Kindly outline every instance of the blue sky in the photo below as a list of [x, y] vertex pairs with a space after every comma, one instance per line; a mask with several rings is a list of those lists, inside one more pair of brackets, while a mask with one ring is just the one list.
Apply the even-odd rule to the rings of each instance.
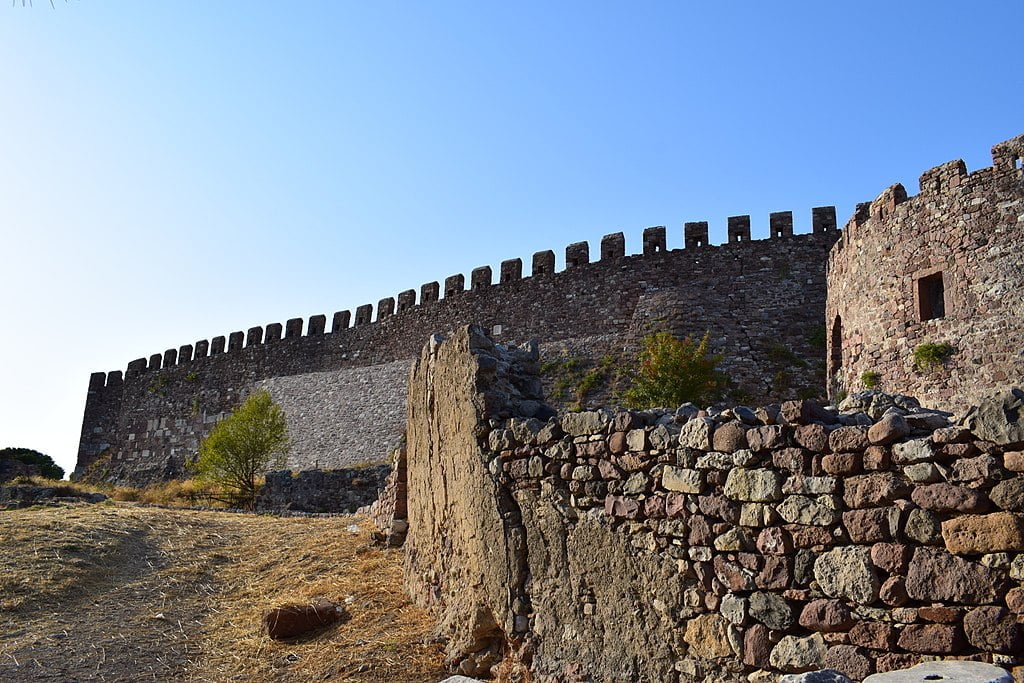
[[914, 194], [922, 170], [959, 157], [972, 169], [990, 165], [990, 146], [1024, 131], [1024, 65], [1017, 28], [1024, 24], [1024, 2], [957, 3], [409, 2], [160, 2], [35, 0], [35, 7], [0, 7], [0, 254], [4, 277], [0, 311], [6, 329], [0, 337], [0, 443], [47, 451], [66, 469], [73, 468], [89, 372], [123, 369], [129, 360], [250, 326], [356, 307], [445, 276], [545, 250], [588, 239], [594, 253], [601, 235], [624, 230], [629, 252], [638, 250], [643, 227], [668, 225], [670, 248], [680, 247], [683, 221], [709, 220], [714, 244], [724, 241], [726, 216], [751, 213], [755, 238], [766, 236], [769, 212], [793, 209], [798, 233], [809, 230], [811, 206], [835, 204], [842, 224], [856, 205], [898, 181]]

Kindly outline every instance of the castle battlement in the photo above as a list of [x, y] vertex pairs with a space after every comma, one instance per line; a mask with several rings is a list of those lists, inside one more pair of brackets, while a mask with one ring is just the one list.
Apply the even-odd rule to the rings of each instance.
[[[555, 253], [551, 249], [533, 253], [530, 275], [524, 276], [522, 258], [503, 260], [498, 268], [499, 280], [495, 283], [491, 266], [481, 266], [470, 271], [468, 290], [464, 274], [454, 274], [444, 279], [442, 299], [439, 281], [431, 281], [420, 286], [418, 302], [416, 289], [406, 289], [394, 297], [381, 298], [376, 305], [366, 304], [356, 307], [354, 315], [348, 310], [334, 312], [329, 333], [325, 315], [289, 319], [284, 324], [276, 323], [248, 328], [246, 332], [238, 331], [174, 348], [129, 362], [123, 379], [128, 379], [143, 373], [184, 365], [209, 357], [239, 352], [247, 348], [303, 338], [314, 338], [326, 335], [341, 339], [351, 328], [376, 325], [423, 307], [529, 279], [563, 275], [582, 267], [624, 260], [632, 264], [634, 259], [683, 250], [697, 256], [697, 251], [716, 248], [760, 250], [765, 242], [801, 236], [794, 233], [792, 211], [770, 213], [767, 238], [751, 239], [751, 215], [730, 216], [727, 220], [727, 241], [721, 245], [710, 245], [708, 222], [688, 222], [684, 224], [680, 247], [669, 249], [667, 228], [663, 225], [643, 229], [639, 251], [627, 255], [625, 234], [621, 231], [601, 237], [597, 260], [591, 262], [589, 242], [583, 240], [565, 247], [565, 267], [559, 271], [555, 269]], [[827, 233], [837, 230], [835, 206], [822, 206], [811, 209], [811, 234]], [[121, 371], [106, 373], [105, 386], [123, 382]], [[90, 390], [98, 390], [101, 373], [94, 373], [90, 380]]]

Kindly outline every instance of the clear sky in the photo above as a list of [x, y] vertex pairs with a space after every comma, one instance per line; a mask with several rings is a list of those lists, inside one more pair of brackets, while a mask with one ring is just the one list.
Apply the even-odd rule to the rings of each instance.
[[1021, 51], [1022, 2], [547, 2], [332, 2], [75, 0], [22, 7], [20, 1], [0, 8], [0, 255], [3, 271], [0, 317], [0, 446], [35, 447], [73, 469], [89, 372], [123, 369], [130, 360], [247, 327], [355, 307], [446, 276], [545, 249], [561, 252], [567, 243], [589, 239], [593, 255], [603, 234], [625, 230], [628, 252], [638, 251], [643, 227], [666, 224], [671, 248], [681, 247], [683, 221], [709, 220], [714, 244], [724, 241], [726, 216], [751, 213], [755, 238], [766, 236], [770, 211], [793, 210], [797, 232], [808, 232], [811, 206], [835, 204], [842, 224], [856, 205], [898, 181], [914, 194], [922, 170], [961, 157], [971, 170], [990, 165], [990, 145], [1024, 132], [1024, 55]]

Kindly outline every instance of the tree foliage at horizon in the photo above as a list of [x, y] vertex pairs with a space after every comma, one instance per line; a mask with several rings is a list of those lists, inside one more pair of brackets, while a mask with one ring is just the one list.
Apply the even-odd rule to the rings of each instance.
[[64, 469], [57, 465], [52, 457], [35, 450], [26, 448], [7, 447], [9, 448], [0, 449], [0, 458], [9, 457], [28, 465], [33, 465], [38, 467], [41, 476], [50, 479], [59, 480], [63, 478], [65, 473]]
[[257, 481], [268, 469], [283, 466], [290, 446], [286, 421], [282, 410], [264, 389], [254, 393], [229, 416], [217, 423], [201, 443], [198, 458], [187, 466], [196, 478], [216, 484], [233, 496], [233, 503], [250, 507], [254, 505], [259, 486]]
[[656, 332], [644, 338], [641, 343], [642, 348], [637, 357], [639, 368], [631, 375], [632, 385], [624, 394], [625, 403], [631, 408], [640, 409], [659, 407], [676, 407], [688, 402], [706, 404], [718, 398], [727, 385], [727, 377], [715, 368], [722, 358], [721, 354], [709, 355], [709, 343], [710, 333], [706, 332], [701, 340], [696, 343], [689, 337], [681, 339], [667, 332]]

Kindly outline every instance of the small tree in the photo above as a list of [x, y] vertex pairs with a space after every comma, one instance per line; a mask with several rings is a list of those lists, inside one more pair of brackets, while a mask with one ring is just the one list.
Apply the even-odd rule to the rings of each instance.
[[64, 469], [57, 465], [50, 456], [34, 450], [25, 448], [5, 448], [0, 450], [0, 460], [8, 457], [21, 462], [27, 465], [32, 465], [38, 467], [41, 476], [50, 479], [59, 480], [63, 478], [64, 474]]
[[285, 417], [281, 409], [264, 389], [253, 394], [229, 416], [216, 424], [209, 434], [201, 441], [198, 459], [188, 466], [196, 478], [216, 484], [231, 495], [233, 503], [253, 507], [258, 489], [258, 478], [269, 469], [283, 466], [290, 446]]
[[675, 407], [687, 402], [703, 403], [715, 400], [726, 386], [726, 377], [715, 368], [722, 359], [722, 355], [709, 355], [709, 333], [705, 333], [699, 344], [688, 338], [680, 339], [667, 332], [658, 332], [643, 338], [641, 351], [637, 357], [639, 368], [632, 375], [632, 386], [625, 392], [624, 399], [630, 408], [641, 409], [656, 407]]

